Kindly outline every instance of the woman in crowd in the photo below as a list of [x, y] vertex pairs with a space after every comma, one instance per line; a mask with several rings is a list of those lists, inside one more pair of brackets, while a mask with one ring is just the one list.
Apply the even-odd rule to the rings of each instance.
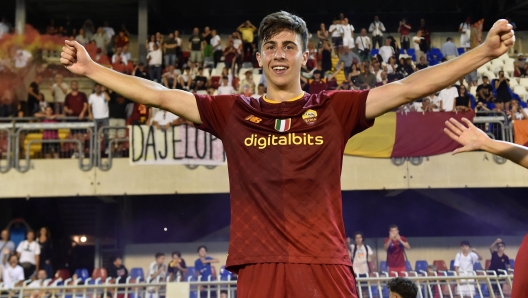
[[308, 70], [311, 70], [316, 67], [317, 63], [317, 57], [318, 53], [316, 47], [315, 49], [315, 44], [311, 41], [310, 41], [307, 46], [308, 52], [309, 52], [309, 56], [307, 61], [306, 66]]
[[47, 276], [51, 278], [53, 275], [52, 264], [52, 249], [53, 249], [50, 236], [50, 230], [46, 227], [42, 227], [39, 232], [39, 235], [37, 241], [40, 246], [40, 264], [39, 268], [45, 270]]
[[361, 72], [359, 68], [358, 67], [357, 63], [353, 63], [351, 66], [351, 71], [349, 74], [348, 81], [350, 81], [352, 85], [357, 86], [358, 86], [357, 83], [358, 77], [360, 76]]
[[323, 47], [324, 43], [324, 42], [328, 40], [329, 32], [327, 31], [324, 23], [321, 23], [320, 28], [317, 32], [317, 37], [318, 35], [319, 40], [317, 48], [319, 50]]
[[332, 69], [331, 53], [332, 49], [327, 39], [323, 42], [323, 46], [321, 49], [321, 55], [323, 74]]
[[453, 111], [455, 112], [462, 111], [460, 112], [470, 111], [472, 110], [471, 105], [471, 101], [468, 95], [467, 96], [467, 91], [466, 86], [462, 84], [459, 88], [459, 96], [455, 98], [455, 99], [453, 107]]
[[80, 44], [84, 46], [89, 40], [86, 36], [83, 28], [79, 29], [78, 35], [75, 38], [76, 41], [80, 43]]

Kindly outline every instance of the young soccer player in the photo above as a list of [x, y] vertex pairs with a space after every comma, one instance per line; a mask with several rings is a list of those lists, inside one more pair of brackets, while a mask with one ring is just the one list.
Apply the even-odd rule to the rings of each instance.
[[154, 82], [121, 74], [94, 63], [81, 45], [74, 41], [66, 41], [61, 57], [62, 64], [73, 73], [84, 75], [126, 97], [141, 104], [159, 107], [191, 121], [199, 128], [209, 132], [222, 140], [229, 162], [231, 201], [231, 237], [226, 268], [238, 274], [237, 295], [241, 297], [357, 297], [354, 278], [346, 245], [341, 203], [340, 172], [345, 144], [350, 137], [372, 126], [375, 118], [399, 106], [442, 89], [470, 71], [503, 54], [514, 44], [514, 33], [506, 20], [497, 21], [489, 31], [487, 40], [480, 46], [460, 57], [416, 73], [400, 81], [366, 91], [324, 91], [318, 94], [307, 94], [302, 91], [300, 83], [300, 69], [308, 60], [308, 32], [305, 22], [299, 17], [283, 11], [268, 15], [262, 20], [258, 32], [260, 42], [256, 56], [267, 81], [267, 94], [258, 99], [237, 95], [207, 96], [196, 95], [180, 90], [169, 90]]

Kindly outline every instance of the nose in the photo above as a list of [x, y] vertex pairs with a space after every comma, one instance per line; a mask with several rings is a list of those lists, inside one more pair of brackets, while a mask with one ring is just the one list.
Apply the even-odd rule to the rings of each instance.
[[277, 49], [274, 54], [274, 59], [276, 60], [280, 60], [285, 59], [285, 55], [284, 51], [281, 47], [277, 47]]

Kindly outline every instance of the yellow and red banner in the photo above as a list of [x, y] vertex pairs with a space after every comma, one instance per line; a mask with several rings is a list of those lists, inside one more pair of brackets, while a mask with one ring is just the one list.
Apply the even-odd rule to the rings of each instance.
[[514, 134], [514, 142], [517, 144], [524, 146], [528, 146], [528, 120], [516, 120], [513, 122]]
[[452, 117], [460, 121], [462, 117], [467, 118], [472, 121], [474, 117], [474, 112], [457, 113], [445, 112], [437, 112], [425, 113], [413, 112], [404, 114], [391, 112], [377, 118], [373, 127], [351, 138], [347, 144], [344, 153], [348, 155], [379, 158], [432, 156], [450, 152], [461, 146], [459, 144], [448, 137], [443, 131], [446, 121]]

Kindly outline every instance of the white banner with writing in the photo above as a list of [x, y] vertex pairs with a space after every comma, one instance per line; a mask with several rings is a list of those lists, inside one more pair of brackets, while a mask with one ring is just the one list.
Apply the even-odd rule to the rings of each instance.
[[136, 165], [186, 164], [193, 165], [220, 165], [225, 164], [225, 157], [223, 145], [221, 140], [211, 134], [187, 125], [175, 126], [171, 127], [167, 130], [158, 130], [153, 126], [139, 125], [130, 126], [130, 133], [129, 137], [130, 141], [129, 155], [131, 164]]

